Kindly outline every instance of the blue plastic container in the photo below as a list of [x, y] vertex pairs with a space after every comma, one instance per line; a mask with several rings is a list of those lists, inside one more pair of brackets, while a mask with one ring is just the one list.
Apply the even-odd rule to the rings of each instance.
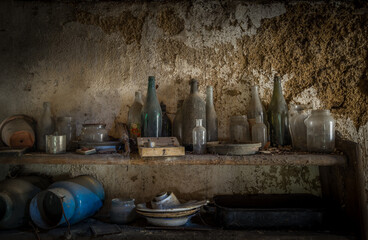
[[47, 229], [53, 228], [57, 226], [66, 226], [66, 217], [71, 225], [91, 216], [92, 216], [102, 207], [104, 198], [104, 190], [102, 184], [94, 178], [90, 176], [80, 176], [66, 181], [60, 181], [53, 184], [46, 190], [39, 193], [32, 199], [30, 206], [30, 215], [33, 222], [40, 228]]

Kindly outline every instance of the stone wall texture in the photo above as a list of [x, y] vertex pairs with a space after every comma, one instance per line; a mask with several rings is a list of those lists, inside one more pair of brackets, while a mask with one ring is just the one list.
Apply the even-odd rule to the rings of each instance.
[[[368, 14], [360, 12], [356, 5], [347, 1], [326, 3], [316, 2], [263, 3], [256, 1], [203, 1], [100, 2], [82, 1], [0, 1], [0, 120], [17, 113], [27, 114], [38, 119], [42, 112], [42, 102], [50, 100], [55, 116], [72, 116], [76, 118], [79, 132], [83, 123], [106, 122], [108, 128], [112, 128], [115, 118], [125, 123], [129, 107], [134, 99], [134, 91], [141, 90], [145, 94], [149, 74], [156, 76], [158, 98], [166, 104], [171, 117], [175, 116], [177, 100], [185, 98], [189, 92], [189, 79], [194, 78], [199, 81], [199, 89], [203, 99], [206, 85], [214, 85], [214, 100], [219, 119], [219, 138], [228, 139], [229, 117], [238, 114], [245, 114], [250, 97], [250, 86], [258, 83], [262, 100], [267, 107], [272, 93], [272, 81], [274, 74], [281, 74], [284, 93], [288, 103], [308, 104], [312, 108], [330, 108], [337, 122], [337, 128], [344, 136], [360, 144], [366, 171], [368, 156]], [[207, 198], [219, 193], [272, 192], [305, 192], [320, 193], [318, 169], [311, 167], [190, 166], [159, 166], [151, 167], [25, 165], [25, 170], [52, 174], [57, 178], [68, 175], [93, 174], [104, 183], [108, 198], [130, 196], [140, 200], [146, 200], [159, 191], [175, 190], [181, 198]], [[1, 177], [5, 176], [10, 166], [6, 166], [0, 171]]]

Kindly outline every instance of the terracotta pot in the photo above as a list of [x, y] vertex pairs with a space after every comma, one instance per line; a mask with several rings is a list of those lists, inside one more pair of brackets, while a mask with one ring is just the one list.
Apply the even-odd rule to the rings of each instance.
[[35, 137], [34, 126], [35, 122], [32, 118], [25, 115], [16, 115], [8, 118], [3, 121], [0, 126], [0, 132], [1, 140], [8, 146], [14, 148], [21, 148], [32, 147], [35, 141]]

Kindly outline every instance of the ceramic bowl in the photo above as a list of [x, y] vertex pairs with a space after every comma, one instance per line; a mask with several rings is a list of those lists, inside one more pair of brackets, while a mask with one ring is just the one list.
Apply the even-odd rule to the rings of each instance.
[[171, 227], [181, 226], [186, 224], [189, 219], [195, 215], [195, 214], [189, 216], [174, 218], [162, 218], [146, 217], [146, 218], [148, 222], [149, 223], [156, 226]]
[[165, 209], [172, 208], [176, 206], [180, 205], [180, 203], [179, 201], [174, 194], [175, 193], [169, 192], [164, 192], [166, 193], [161, 193], [154, 198], [151, 202], [151, 205], [153, 209]]

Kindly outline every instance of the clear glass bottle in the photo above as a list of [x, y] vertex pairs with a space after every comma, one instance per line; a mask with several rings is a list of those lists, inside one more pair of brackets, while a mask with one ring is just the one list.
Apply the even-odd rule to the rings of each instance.
[[251, 140], [250, 135], [248, 120], [246, 115], [240, 115], [238, 116], [232, 116], [230, 119], [230, 141], [233, 143], [245, 143], [250, 141]]
[[130, 108], [129, 110], [128, 117], [128, 122], [129, 132], [130, 138], [136, 139], [137, 137], [141, 137], [141, 113], [143, 105], [142, 96], [141, 91], [136, 91], [135, 94], [135, 98], [134, 102]]
[[259, 142], [263, 145], [260, 146], [263, 148], [267, 142], [267, 128], [265, 124], [263, 123], [261, 115], [260, 115], [256, 117], [256, 123], [253, 125], [252, 130], [252, 141], [255, 142]]
[[202, 125], [202, 119], [196, 119], [196, 127], [192, 130], [193, 152], [195, 154], [202, 154], [206, 153], [206, 138], [207, 140], [206, 134], [206, 130]]
[[206, 128], [206, 104], [201, 98], [198, 92], [198, 84], [196, 80], [192, 79], [190, 83], [191, 87], [191, 91], [189, 95], [184, 102], [183, 107], [183, 144], [186, 148], [186, 150], [191, 151], [193, 147], [192, 129], [196, 127], [196, 119], [203, 119], [203, 127]]
[[170, 119], [167, 114], [166, 110], [166, 106], [165, 104], [161, 102], [160, 107], [161, 105], [162, 115], [162, 132], [161, 136], [164, 137], [171, 137], [172, 135], [172, 124]]
[[72, 150], [73, 141], [72, 143], [72, 141], [76, 139], [76, 125], [74, 119], [71, 117], [58, 117], [57, 120], [56, 127], [56, 131], [57, 131], [59, 135], [65, 135], [66, 137], [66, 150], [68, 151]]
[[142, 109], [141, 117], [142, 129], [141, 128], [144, 137], [161, 137], [162, 129], [162, 112], [156, 93], [155, 76], [149, 76], [148, 81], [148, 85], [146, 101]]
[[263, 123], [267, 126], [268, 125], [267, 116], [265, 109], [262, 103], [261, 102], [259, 95], [258, 90], [259, 87], [256, 85], [251, 87], [251, 96], [252, 94], [251, 100], [248, 107], [247, 116], [250, 128], [251, 129], [256, 122], [256, 118], [257, 116], [261, 116], [261, 119]]
[[177, 110], [173, 123], [173, 136], [176, 137], [179, 143], [182, 144], [182, 136], [183, 124], [182, 119], [183, 117], [182, 112], [182, 108], [184, 100], [178, 100], [177, 105]]
[[46, 135], [50, 135], [54, 133], [55, 129], [54, 119], [51, 113], [51, 106], [49, 102], [44, 102], [43, 105], [44, 110], [41, 118], [39, 122], [38, 121], [37, 134], [37, 147], [39, 151], [45, 151], [46, 149]]
[[211, 86], [207, 86], [206, 91], [206, 124], [207, 138], [207, 142], [216, 141], [218, 141], [218, 120], [213, 101], [213, 87]]
[[304, 122], [308, 115], [305, 109], [305, 105], [292, 105], [290, 110], [289, 119], [289, 128], [292, 142], [292, 146], [294, 150], [305, 151], [307, 150], [307, 130], [306, 126]]
[[315, 152], [333, 152], [335, 147], [335, 120], [331, 115], [329, 110], [312, 110], [312, 114], [305, 120], [305, 124], [307, 128], [307, 145], [308, 151]]
[[290, 144], [290, 138], [288, 118], [288, 108], [286, 102], [282, 93], [281, 81], [279, 77], [275, 75], [274, 80], [274, 86], [272, 98], [269, 106], [268, 113], [268, 119], [270, 127], [270, 137], [272, 146], [284, 146]]

